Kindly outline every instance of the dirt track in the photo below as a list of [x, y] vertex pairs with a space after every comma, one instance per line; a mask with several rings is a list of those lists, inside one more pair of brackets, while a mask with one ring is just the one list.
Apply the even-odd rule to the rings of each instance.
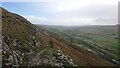
[[109, 64], [104, 60], [100, 57], [99, 56], [89, 52], [87, 50], [79, 49], [81, 50], [76, 49], [69, 45], [61, 42], [61, 41], [55, 38], [52, 38], [52, 40], [53, 44], [54, 44], [60, 48], [64, 53], [70, 56], [71, 56], [71, 58], [79, 65], [83, 65], [81, 66], [85, 65], [96, 66], [106, 66], [111, 65]]

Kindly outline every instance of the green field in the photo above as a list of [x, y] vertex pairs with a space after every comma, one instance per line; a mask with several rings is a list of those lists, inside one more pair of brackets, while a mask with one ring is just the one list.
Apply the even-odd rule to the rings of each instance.
[[111, 26], [97, 26], [99, 25], [95, 26], [48, 26], [44, 25], [43, 29], [45, 27], [46, 29], [54, 33], [55, 33], [55, 35], [60, 37], [63, 40], [72, 44], [81, 48], [86, 49], [89, 51], [99, 55], [105, 59], [109, 62], [110, 62], [114, 64], [118, 64], [120, 60], [118, 56], [118, 27], [117, 25]]

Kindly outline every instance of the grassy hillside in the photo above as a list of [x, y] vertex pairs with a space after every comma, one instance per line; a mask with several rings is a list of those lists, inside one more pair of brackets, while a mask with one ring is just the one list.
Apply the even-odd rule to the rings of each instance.
[[[90, 50], [91, 45], [84, 43], [83, 39], [75, 38], [80, 35], [82, 34], [80, 34], [76, 35], [78, 30], [74, 32], [74, 29], [71, 28], [71, 30], [68, 30], [68, 26], [65, 30], [59, 29], [61, 31], [58, 31], [58, 29], [49, 29], [49, 32], [45, 27], [32, 24], [26, 19], [19, 15], [14, 13], [12, 13], [2, 8], [1, 7], [0, 9], [2, 9], [2, 26], [1, 31], [2, 29], [2, 34], [1, 38], [3, 39], [2, 44], [2, 50], [3, 48], [2, 55], [2, 65], [5, 66], [44, 66], [46, 67], [51, 66], [65, 67], [80, 66], [110, 66], [108, 65], [112, 66], [114, 65], [110, 63], [105, 60], [98, 55], [86, 50], [85, 48], [89, 48]], [[81, 46], [83, 43], [84, 47], [77, 46], [80, 44]], [[96, 51], [99, 52], [99, 49], [96, 48]], [[72, 46], [76, 44], [78, 45], [74, 46]], [[79, 42], [80, 40], [80, 43], [76, 43]], [[75, 36], [74, 38], [74, 34]], [[94, 49], [93, 51], [95, 51]]]
[[[30, 64], [27, 62], [30, 62], [30, 58], [33, 58], [31, 57], [33, 56], [29, 57], [29, 56], [33, 54], [33, 55], [37, 53], [37, 49], [40, 48], [41, 45], [43, 46], [44, 45], [40, 44], [40, 40], [39, 42], [40, 39], [36, 33], [35, 33], [37, 28], [28, 21], [19, 15], [15, 14], [12, 13], [4, 9], [2, 9], [2, 28], [3, 44], [3, 65], [11, 65], [9, 64], [18, 65], [16, 64], [22, 65], [26, 65]], [[26, 54], [29, 53], [28, 55]]]
[[116, 65], [120, 63], [119, 61], [120, 61], [119, 57], [118, 56], [118, 27], [117, 25], [113, 26], [47, 26], [45, 25], [44, 27], [48, 28], [46, 29], [56, 34], [56, 36], [62, 37], [61, 38], [61, 39], [74, 45], [80, 48], [82, 48], [94, 53], [99, 55], [106, 60], [111, 63], [116, 64]]
[[[3, 51], [2, 52], [2, 65], [5, 66], [10, 66], [8, 65], [15, 66], [59, 66], [66, 65], [73, 66], [73, 64], [71, 64], [68, 57], [64, 58], [59, 58], [64, 55], [56, 46], [55, 48], [51, 42], [50, 44], [50, 37], [48, 33], [43, 29], [42, 28], [32, 24], [27, 20], [21, 16], [17, 14], [12, 13], [2, 8], [1, 7], [2, 11], [0, 13], [2, 13], [2, 39], [3, 37], [2, 47]], [[60, 61], [63, 60], [65, 61]], [[67, 64], [64, 64], [65, 63]]]

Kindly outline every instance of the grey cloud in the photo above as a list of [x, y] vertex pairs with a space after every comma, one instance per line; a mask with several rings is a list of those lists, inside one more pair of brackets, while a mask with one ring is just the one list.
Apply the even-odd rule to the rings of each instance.
[[117, 5], [113, 5], [101, 4], [90, 4], [92, 5], [88, 5], [84, 7], [74, 10], [70, 10], [58, 13], [56, 13], [55, 17], [58, 18], [94, 18], [95, 20], [94, 19], [94, 24], [116, 24], [118, 20], [117, 21], [118, 17], [118, 9]]
[[98, 4], [90, 4], [92, 5], [85, 6], [85, 7], [74, 10], [70, 10], [58, 13], [57, 12], [56, 18], [57, 16], [60, 17], [58, 16], [63, 17], [117, 17], [117, 13], [118, 9], [117, 11], [117, 5], [112, 5]]
[[[43, 9], [52, 15], [52, 18], [46, 18], [48, 19], [40, 18], [35, 17], [37, 18], [31, 18], [29, 19], [33, 21], [32, 22], [36, 23], [45, 24], [64, 25], [92, 25], [90, 24], [94, 25], [95, 23], [95, 25], [110, 24], [116, 24], [117, 22], [118, 12], [117, 12], [118, 10], [117, 5], [113, 5], [101, 4], [91, 4], [78, 9], [71, 10], [60, 12], [53, 13], [55, 12], [53, 11], [52, 10], [52, 6], [53, 6], [51, 2], [50, 4], [46, 4], [46, 6], [44, 4], [44, 8], [45, 7], [50, 7], [51, 4], [51, 8], [47, 9]], [[88, 19], [94, 19], [89, 21], [89, 20], [87, 22], [87, 18]], [[79, 20], [79, 19], [83, 19], [84, 20]]]

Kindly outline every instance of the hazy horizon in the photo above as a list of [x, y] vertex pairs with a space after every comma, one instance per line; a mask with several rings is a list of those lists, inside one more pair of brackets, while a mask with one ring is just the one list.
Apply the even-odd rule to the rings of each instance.
[[35, 24], [52, 25], [69, 26], [77, 26], [94, 25], [114, 25], [118, 24], [118, 5], [118, 0], [114, 1], [115, 0], [103, 0], [105, 1], [97, 0], [66, 0], [67, 1], [61, 0], [62, 1], [48, 0], [50, 1], [34, 2], [2, 2], [2, 7], [6, 9], [11, 12], [16, 13], [24, 17], [30, 21], [31, 23]]
[[91, 25], [58, 25], [46, 24], [33, 24], [35, 25], [48, 26], [62, 26], [69, 27], [74, 26], [72, 27], [76, 26], [75, 27], [79, 26], [77, 27], [82, 26], [111, 26], [120, 25], [118, 23], [116, 24], [109, 24], [103, 25], [105, 24], [99, 25], [93, 25], [95, 24]]

